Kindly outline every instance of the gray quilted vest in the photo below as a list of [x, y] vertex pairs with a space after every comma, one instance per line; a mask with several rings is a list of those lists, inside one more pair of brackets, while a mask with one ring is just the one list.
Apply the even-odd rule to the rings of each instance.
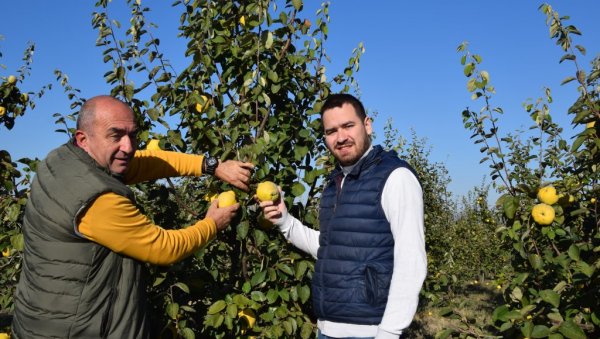
[[107, 192], [113, 192], [135, 201], [132, 191], [117, 178], [98, 166], [88, 154], [71, 143], [67, 143], [51, 152], [44, 161], [39, 163], [37, 173], [31, 185], [31, 193], [27, 204], [22, 228], [25, 244], [22, 270], [15, 296], [15, 305], [12, 329], [14, 338], [149, 338], [149, 320], [146, 314], [144, 268], [142, 263], [114, 252], [77, 234], [75, 228], [81, 214], [97, 196]]

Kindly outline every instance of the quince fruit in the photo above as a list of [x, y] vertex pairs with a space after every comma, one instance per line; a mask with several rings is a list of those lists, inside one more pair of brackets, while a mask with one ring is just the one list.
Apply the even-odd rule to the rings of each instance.
[[149, 141], [147, 145], [146, 150], [161, 150], [159, 143], [159, 140], [155, 139], [153, 139]]
[[256, 191], [257, 198], [261, 201], [277, 201], [280, 197], [278, 188], [276, 184], [270, 181], [265, 181], [258, 184]]
[[10, 75], [7, 79], [7, 81], [10, 85], [14, 85], [17, 81], [17, 79], [14, 75]]
[[245, 24], [245, 17], [243, 16], [241, 16], [239, 20], [239, 22], [241, 26], [245, 26], [246, 22]]
[[218, 198], [218, 195], [220, 195], [216, 192], [209, 192], [205, 194], [204, 199], [206, 201], [211, 202]]
[[256, 321], [256, 315], [253, 309], [249, 308], [241, 309], [238, 313], [238, 317], [245, 320], [245, 324], [242, 325], [242, 334], [245, 334], [247, 328], [253, 328], [254, 325]]
[[552, 186], [545, 186], [539, 190], [537, 196], [540, 202], [550, 205], [554, 204], [559, 200], [559, 196], [557, 194], [556, 189]]
[[4, 116], [6, 112], [6, 108], [2, 106], [0, 106], [0, 117]]
[[236, 197], [234, 191], [231, 190], [220, 193], [217, 198], [218, 200], [218, 207], [221, 208], [227, 207], [233, 205], [237, 203]]
[[207, 108], [209, 104], [209, 101], [207, 96], [205, 95], [200, 95], [200, 96], [202, 99], [202, 103], [197, 103], [195, 106], [196, 111], [200, 113], [204, 112]]
[[552, 223], [555, 217], [555, 212], [553, 208], [549, 205], [544, 203], [541, 203], [534, 206], [531, 213], [535, 222], [541, 225], [548, 225]]

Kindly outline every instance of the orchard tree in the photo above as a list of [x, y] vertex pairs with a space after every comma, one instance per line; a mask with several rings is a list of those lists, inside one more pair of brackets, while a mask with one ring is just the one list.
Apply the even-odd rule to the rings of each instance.
[[[20, 230], [22, 215], [27, 198], [28, 186], [37, 161], [25, 158], [14, 160], [8, 150], [0, 149], [0, 250], [2, 254], [0, 265], [2, 272], [0, 279], [0, 329], [6, 326], [5, 316], [9, 314], [13, 304], [12, 297], [17, 280], [21, 259], [21, 252], [23, 248], [23, 239]], [[44, 88], [36, 93], [23, 91], [23, 83], [30, 74], [33, 60], [34, 45], [28, 45], [23, 54], [23, 64], [14, 74], [0, 75], [0, 133], [5, 134], [13, 128], [19, 118], [25, 114], [27, 110], [35, 108], [34, 95], [43, 96]], [[0, 64], [0, 69], [7, 69], [4, 65]], [[0, 51], [0, 59], [4, 55]]]
[[[311, 337], [315, 331], [315, 321], [312, 317], [309, 288], [314, 261], [290, 245], [269, 225], [261, 221], [257, 205], [252, 196], [258, 183], [267, 180], [278, 183], [286, 194], [284, 198], [292, 213], [305, 223], [318, 228], [316, 204], [325, 174], [333, 163], [321, 140], [320, 105], [331, 91], [348, 92], [354, 85], [353, 73], [357, 71], [363, 48], [360, 44], [354, 51], [342, 73], [328, 80], [326, 69], [328, 61], [324, 46], [328, 30], [328, 4], [323, 4], [314, 17], [304, 15], [302, 0], [206, 1], [175, 1], [173, 10], [180, 10], [180, 38], [187, 47], [185, 54], [190, 63], [184, 70], [174, 70], [160, 47], [160, 41], [151, 31], [153, 24], [147, 22], [144, 13], [150, 10], [138, 1], [127, 1], [132, 13], [123, 32], [119, 19], [108, 17], [110, 1], [98, 1], [92, 24], [99, 32], [97, 44], [104, 49], [104, 61], [109, 68], [104, 78], [112, 87], [111, 94], [130, 104], [139, 119], [141, 146], [158, 139], [160, 148], [193, 153], [207, 153], [223, 159], [235, 159], [255, 163], [251, 193], [234, 190], [242, 207], [239, 216], [229, 229], [191, 258], [170, 267], [152, 268], [152, 291], [155, 322], [163, 337], [232, 337], [260, 335], [264, 337]], [[159, 182], [137, 186], [138, 200], [157, 224], [180, 227], [205, 213], [210, 195], [233, 188], [209, 178]]]
[[[587, 53], [583, 46], [574, 45], [573, 36], [582, 34], [573, 26], [565, 24], [569, 17], [561, 17], [548, 3], [539, 7], [546, 17], [551, 36], [565, 53], [559, 62], [571, 62], [575, 68], [574, 75], [565, 79], [563, 83], [575, 82], [580, 96], [567, 113], [573, 116], [572, 125], [577, 134], [572, 141], [563, 138], [564, 130], [551, 120], [550, 108], [553, 101], [550, 89], [546, 89], [543, 97], [534, 102], [525, 103], [525, 108], [532, 120], [531, 134], [500, 134], [502, 108], [491, 105], [494, 92], [489, 73], [479, 69], [482, 62], [481, 56], [469, 53], [465, 43], [458, 48], [463, 54], [461, 61], [468, 79], [467, 86], [474, 100], [484, 101], [480, 111], [463, 110], [464, 124], [485, 156], [482, 161], [490, 164], [491, 174], [499, 191], [504, 194], [496, 201], [502, 226], [498, 230], [503, 240], [510, 247], [511, 265], [499, 282], [505, 303], [494, 310], [492, 324], [500, 335], [505, 337], [556, 338], [575, 338], [598, 337], [600, 330], [599, 290], [600, 252], [600, 226], [598, 213], [599, 179], [598, 163], [600, 106], [599, 89], [600, 61], [598, 57], [592, 60], [590, 70], [586, 72], [579, 59]], [[442, 336], [461, 331], [447, 330]]]

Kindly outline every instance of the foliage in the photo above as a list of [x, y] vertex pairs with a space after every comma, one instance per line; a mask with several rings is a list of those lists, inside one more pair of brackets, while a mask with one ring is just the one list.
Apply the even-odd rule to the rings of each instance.
[[447, 187], [451, 180], [444, 164], [430, 161], [431, 152], [426, 139], [417, 137], [416, 132], [412, 132], [410, 142], [399, 136], [398, 130], [392, 127], [392, 121], [388, 120], [384, 128], [385, 138], [382, 144], [387, 148], [397, 150], [401, 158], [407, 161], [417, 172], [423, 189], [425, 230], [429, 272], [422, 291], [423, 299], [421, 308], [444, 305], [452, 299], [455, 290], [460, 290], [462, 285], [479, 284], [494, 276], [507, 261], [499, 251], [499, 238], [495, 237], [496, 219], [487, 204], [487, 187], [477, 188], [464, 197], [460, 205], [454, 200]]
[[[27, 198], [28, 186], [32, 174], [35, 170], [36, 161], [26, 158], [13, 160], [8, 150], [0, 149], [0, 250], [2, 254], [0, 265], [3, 273], [0, 277], [0, 314], [9, 313], [13, 306], [12, 297], [20, 269], [21, 258], [20, 254], [23, 248], [23, 240], [20, 229], [21, 220]], [[7, 133], [2, 129], [11, 130], [14, 126], [18, 118], [24, 115], [28, 109], [35, 107], [35, 101], [29, 97], [34, 92], [26, 92], [21, 89], [22, 84], [30, 74], [34, 49], [34, 45], [28, 45], [23, 54], [23, 65], [17, 70], [16, 75], [2, 76], [0, 80], [0, 133]], [[39, 90], [38, 96], [43, 95], [43, 90]], [[0, 57], [4, 56], [0, 52]], [[5, 65], [0, 65], [4, 69]]]
[[[152, 138], [160, 139], [161, 148], [194, 153], [208, 152], [221, 158], [249, 161], [256, 165], [252, 187], [265, 180], [276, 182], [286, 193], [285, 199], [293, 214], [306, 223], [317, 226], [314, 201], [330, 160], [321, 141], [318, 112], [321, 101], [335, 85], [346, 92], [354, 85], [353, 72], [357, 70], [362, 46], [356, 49], [343, 73], [327, 81], [325, 65], [327, 58], [324, 47], [327, 36], [328, 5], [324, 4], [313, 19], [302, 15], [303, 1], [256, 1], [176, 1], [173, 6], [181, 10], [180, 35], [188, 43], [185, 55], [191, 63], [184, 69], [176, 72], [160, 49], [160, 40], [151, 33], [152, 24], [145, 21], [144, 13], [150, 9], [130, 0], [131, 15], [124, 39], [119, 39], [120, 21], [108, 16], [109, 1], [99, 1], [92, 21], [99, 34], [97, 44], [104, 48], [104, 61], [110, 67], [104, 78], [112, 87], [111, 94], [121, 98], [132, 106], [143, 127], [139, 137], [142, 145]], [[257, 206], [250, 193], [235, 191], [243, 208], [232, 226], [193, 257], [171, 267], [152, 268], [155, 321], [164, 337], [221, 337], [260, 334], [265, 337], [295, 336], [308, 337], [314, 333], [314, 319], [310, 318], [310, 285], [312, 261], [288, 244], [277, 232], [262, 228], [258, 223]], [[176, 229], [204, 215], [207, 204], [198, 197], [230, 189], [227, 185], [209, 178], [141, 185], [137, 186], [139, 200], [157, 224]], [[256, 323], [251, 325], [247, 318], [239, 316], [240, 311], [250, 309], [256, 316]]]
[[[483, 58], [469, 52], [464, 44], [458, 47], [463, 54], [461, 61], [468, 79], [467, 86], [474, 100], [483, 100], [483, 107], [479, 112], [466, 109], [463, 113], [464, 126], [471, 131], [474, 142], [482, 145], [481, 151], [486, 156], [481, 160], [490, 164], [491, 174], [503, 195], [496, 201], [501, 224], [498, 231], [510, 251], [511, 266], [499, 279], [505, 302], [493, 311], [493, 324], [497, 333], [506, 336], [573, 338], [596, 337], [600, 330], [600, 321], [597, 307], [600, 260], [599, 256], [600, 238], [597, 201], [598, 191], [598, 123], [600, 112], [598, 93], [599, 59], [593, 59], [590, 73], [586, 74], [578, 62], [578, 57], [586, 54], [583, 46], [573, 45], [572, 36], [581, 34], [573, 25], [564, 25], [568, 17], [560, 17], [550, 5], [544, 4], [539, 8], [546, 16], [551, 36], [566, 54], [559, 61], [572, 61], [575, 67], [575, 76], [567, 78], [562, 84], [576, 80], [580, 96], [567, 113], [574, 115], [573, 126], [580, 130], [571, 144], [562, 137], [563, 131], [551, 118], [550, 105], [553, 101], [550, 89], [546, 89], [543, 98], [524, 106], [534, 123], [529, 136], [513, 135], [499, 136], [499, 117], [503, 112], [501, 108], [491, 106], [491, 100], [495, 91], [488, 72], [479, 69]], [[551, 184], [558, 190], [560, 199], [551, 206], [557, 215], [549, 226], [538, 225], [531, 217], [531, 209], [537, 202], [538, 189]]]

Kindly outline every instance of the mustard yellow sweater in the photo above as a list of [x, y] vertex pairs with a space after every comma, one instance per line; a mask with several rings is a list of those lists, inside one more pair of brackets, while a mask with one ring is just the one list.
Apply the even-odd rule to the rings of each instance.
[[[188, 256], [216, 236], [216, 224], [212, 218], [205, 218], [186, 228], [175, 230], [166, 230], [152, 223], [128, 198], [110, 192], [101, 195], [94, 201], [80, 219], [78, 230], [85, 237], [114, 251], [141, 261], [159, 265], [166, 265], [174, 263]], [[137, 151], [125, 175], [125, 184], [132, 184], [155, 179], [178, 176], [200, 176], [203, 156], [164, 151], [145, 151]]]

